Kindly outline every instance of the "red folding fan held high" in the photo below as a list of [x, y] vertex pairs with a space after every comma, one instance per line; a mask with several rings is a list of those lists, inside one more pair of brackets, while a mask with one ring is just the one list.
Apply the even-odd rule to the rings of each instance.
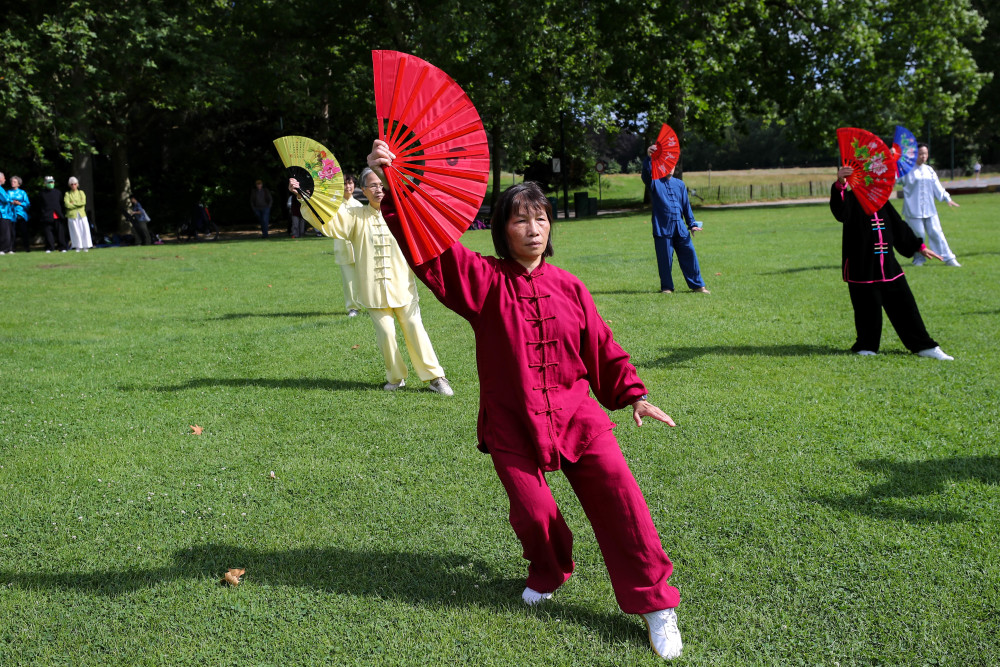
[[896, 157], [878, 136], [865, 130], [857, 128], [840, 128], [836, 131], [842, 164], [853, 168], [853, 174], [846, 179], [866, 214], [872, 215], [887, 202], [892, 193], [896, 178]]
[[394, 51], [374, 50], [373, 54], [375, 98], [380, 139], [386, 142], [395, 157], [392, 165], [384, 170], [397, 204], [399, 218], [416, 263], [422, 263], [437, 256], [454, 243], [469, 226], [477, 214], [486, 191], [489, 175], [489, 153], [486, 134], [479, 115], [469, 98], [457, 83], [441, 70], [414, 56]]
[[664, 178], [672, 173], [680, 157], [680, 149], [677, 135], [669, 125], [663, 124], [656, 141], [656, 148], [651, 157], [652, 178], [657, 179]]

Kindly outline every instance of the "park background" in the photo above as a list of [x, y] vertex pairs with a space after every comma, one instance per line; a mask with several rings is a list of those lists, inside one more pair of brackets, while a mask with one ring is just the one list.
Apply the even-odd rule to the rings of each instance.
[[[446, 400], [415, 385], [389, 395], [369, 323], [341, 312], [339, 274], [327, 239], [257, 241], [234, 232], [220, 241], [54, 255], [16, 253], [0, 268], [0, 664], [654, 665], [643, 624], [619, 612], [592, 532], [563, 477], [552, 475], [553, 490], [575, 534], [578, 571], [548, 607], [526, 610], [519, 600], [525, 568], [490, 461], [474, 448], [478, 387], [471, 330], [424, 291], [423, 318], [457, 395]], [[501, 186], [552, 160], [562, 139], [584, 189], [596, 158], [628, 167], [665, 118], [685, 136], [685, 177], [699, 192], [712, 171], [767, 171], [766, 182], [833, 175], [835, 127], [858, 124], [889, 138], [896, 122], [930, 138], [938, 169], [948, 168], [953, 136], [957, 163], [997, 165], [996, 3], [706, 2], [397, 3], [365, 5], [310, 2], [27, 2], [8, 9], [0, 33], [0, 168], [35, 192], [46, 172], [60, 178], [89, 167], [100, 226], [114, 225], [120, 194], [135, 189], [159, 225], [184, 216], [193, 198], [206, 198], [227, 230], [251, 226], [246, 195], [257, 177], [277, 190], [284, 175], [270, 142], [281, 134], [302, 133], [328, 142], [349, 169], [361, 166], [374, 130], [369, 48], [395, 48], [425, 57], [449, 72], [470, 93], [489, 128]], [[931, 333], [956, 360], [946, 363], [910, 356], [887, 326], [879, 357], [854, 357], [850, 302], [839, 271], [841, 229], [823, 203], [701, 210], [698, 252], [711, 294], [659, 294], [647, 210], [623, 211], [555, 225], [555, 263], [579, 275], [659, 404], [679, 422], [632, 427], [627, 411], [614, 414], [619, 438], [675, 565], [686, 665], [992, 665], [1000, 663], [1000, 502], [997, 194], [974, 194], [941, 213], [961, 269], [932, 265], [906, 272]], [[492, 253], [489, 232], [469, 231], [461, 241], [479, 252]], [[634, 174], [620, 174], [623, 202], [643, 195]], [[245, 582], [235, 589], [218, 582], [229, 567], [246, 567]]]
[[[890, 140], [898, 123], [929, 143], [936, 169], [963, 175], [977, 159], [991, 169], [1000, 163], [1000, 82], [996, 78], [1000, 6], [985, 0], [950, 0], [934, 3], [846, 1], [711, 0], [697, 3], [626, 0], [610, 3], [585, 0], [473, 2], [469, 0], [352, 3], [317, 0], [266, 1], [118, 2], [114, 0], [57, 0], [18, 3], [6, 10], [0, 40], [0, 170], [23, 177], [29, 195], [40, 190], [43, 175], [53, 174], [62, 190], [69, 175], [78, 175], [91, 203], [91, 219], [102, 232], [127, 230], [120, 211], [132, 191], [151, 215], [153, 231], [167, 234], [189, 218], [195, 202], [204, 201], [223, 229], [252, 226], [249, 192], [258, 177], [276, 194], [275, 218], [284, 217], [284, 172], [270, 142], [286, 133], [313, 137], [331, 148], [347, 171], [360, 171], [375, 134], [371, 49], [396, 49], [427, 59], [455, 78], [479, 109], [491, 143], [493, 185], [505, 184], [504, 172], [526, 176], [571, 197], [559, 207], [573, 210], [573, 191], [599, 191], [593, 164], [600, 158], [614, 171], [637, 171], [639, 159], [664, 121], [678, 132], [684, 149], [678, 175], [714, 170], [714, 186], [727, 185], [727, 170], [836, 166], [835, 129], [842, 126], [864, 127]], [[565, 165], [559, 177], [551, 173], [553, 157]]]

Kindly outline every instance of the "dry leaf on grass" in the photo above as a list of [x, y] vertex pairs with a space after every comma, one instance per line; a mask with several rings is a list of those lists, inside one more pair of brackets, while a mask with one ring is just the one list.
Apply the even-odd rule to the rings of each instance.
[[239, 585], [245, 573], [245, 569], [239, 568], [231, 568], [225, 573], [223, 578], [220, 581], [220, 583], [225, 583], [235, 587]]
[[276, 475], [274, 470], [270, 471], [269, 476], [270, 479], [276, 479]]
[[359, 344], [356, 344], [351, 347], [352, 350], [357, 349], [359, 348]]
[[191, 425], [190, 427], [192, 430], [192, 434], [197, 435], [201, 435], [203, 431], [203, 427], [196, 425]]

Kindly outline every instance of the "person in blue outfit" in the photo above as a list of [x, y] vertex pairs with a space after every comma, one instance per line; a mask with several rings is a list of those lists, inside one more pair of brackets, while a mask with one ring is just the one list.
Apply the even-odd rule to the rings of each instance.
[[13, 224], [11, 235], [11, 247], [10, 252], [14, 252], [17, 237], [21, 238], [24, 251], [30, 253], [31, 235], [28, 214], [30, 206], [30, 200], [25, 190], [21, 189], [22, 179], [15, 174], [11, 179], [11, 188], [7, 193], [12, 210], [13, 216], [12, 220]]
[[0, 171], [0, 256], [13, 251], [13, 230], [14, 208], [9, 199], [7, 189], [3, 187], [6, 182], [6, 176]]
[[661, 179], [652, 179], [651, 157], [657, 147], [654, 143], [647, 149], [647, 158], [643, 161], [642, 180], [649, 189], [652, 203], [652, 227], [660, 281], [660, 292], [671, 294], [674, 290], [672, 275], [673, 254], [676, 250], [682, 273], [688, 286], [692, 291], [709, 294], [701, 275], [698, 260], [690, 233], [702, 229], [695, 221], [685, 185], [680, 179], [673, 177], [673, 171]]

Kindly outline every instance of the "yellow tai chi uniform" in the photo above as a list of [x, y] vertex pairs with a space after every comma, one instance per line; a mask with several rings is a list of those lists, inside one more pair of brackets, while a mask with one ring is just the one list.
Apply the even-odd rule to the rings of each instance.
[[[357, 275], [354, 248], [350, 241], [334, 238], [334, 255], [336, 263], [340, 266], [345, 303], [345, 307], [348, 312], [352, 310], [361, 310], [363, 306], [357, 297]], [[352, 196], [348, 198], [341, 204], [345, 207], [363, 207], [363, 204]]]
[[396, 340], [394, 318], [399, 321], [410, 358], [418, 377], [425, 382], [445, 376], [421, 320], [415, 277], [380, 213], [369, 205], [355, 207], [342, 205], [333, 219], [322, 226], [321, 230], [325, 235], [350, 242], [353, 247], [356, 271], [355, 293], [358, 300], [367, 310], [374, 324], [378, 344], [383, 355], [387, 382], [395, 384], [405, 379], [408, 372]]

